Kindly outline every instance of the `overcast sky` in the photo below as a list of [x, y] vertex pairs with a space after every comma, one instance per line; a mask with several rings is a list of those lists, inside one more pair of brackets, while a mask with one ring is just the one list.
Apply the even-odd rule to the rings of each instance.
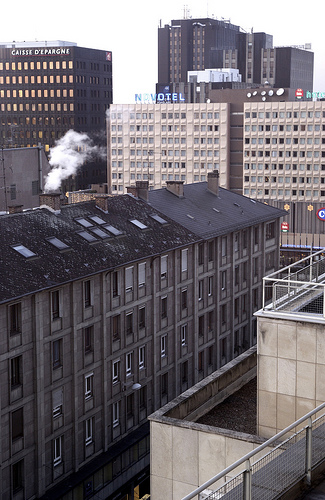
[[230, 19], [231, 23], [241, 26], [245, 31], [261, 31], [273, 35], [274, 46], [312, 44], [312, 50], [315, 54], [314, 91], [325, 91], [325, 74], [324, 5], [318, 0], [311, 2], [300, 2], [289, 0], [278, 0], [247, 3], [241, 0], [233, 0], [229, 2], [188, 0], [186, 4], [181, 0], [166, 0], [159, 2], [152, 0], [131, 0], [104, 1], [93, 0], [82, 4], [70, 1], [57, 0], [53, 2], [37, 2], [33, 4], [20, 0], [11, 3], [7, 2], [1, 5], [1, 42], [59, 40], [74, 42], [81, 46], [113, 51], [113, 103], [133, 103], [135, 93], [154, 93], [157, 79], [157, 29], [161, 19], [162, 25], [169, 24], [172, 19], [184, 18], [184, 7], [193, 18], [211, 16], [218, 18]]

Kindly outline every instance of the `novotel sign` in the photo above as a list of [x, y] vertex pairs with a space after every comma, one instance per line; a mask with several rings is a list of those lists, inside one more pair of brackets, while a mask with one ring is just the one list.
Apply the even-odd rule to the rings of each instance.
[[185, 98], [183, 97], [182, 93], [160, 93], [156, 94], [135, 94], [135, 102], [138, 103], [156, 103], [169, 102], [185, 102]]

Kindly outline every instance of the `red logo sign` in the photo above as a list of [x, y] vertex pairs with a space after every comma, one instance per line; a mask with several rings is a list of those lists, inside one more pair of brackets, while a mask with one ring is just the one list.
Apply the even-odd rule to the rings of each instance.
[[107, 61], [111, 61], [112, 59], [112, 53], [110, 52], [106, 52], [106, 59]]
[[281, 225], [281, 231], [284, 232], [288, 232], [289, 230], [289, 223], [287, 222], [282, 222]]
[[300, 87], [299, 89], [296, 89], [295, 96], [298, 100], [299, 99], [303, 98], [303, 91]]

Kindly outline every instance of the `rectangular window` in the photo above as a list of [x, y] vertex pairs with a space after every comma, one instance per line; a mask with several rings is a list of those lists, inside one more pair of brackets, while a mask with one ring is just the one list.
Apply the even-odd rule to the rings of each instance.
[[221, 251], [222, 257], [226, 257], [227, 255], [227, 237], [225, 236], [223, 237], [222, 238], [222, 242], [221, 247], [222, 245]]
[[208, 331], [211, 332], [214, 330], [214, 311], [209, 311], [208, 314]]
[[12, 484], [13, 494], [17, 493], [17, 492], [23, 488], [24, 482], [24, 462], [25, 461], [21, 460], [20, 461], [13, 464], [12, 467]]
[[112, 292], [113, 298], [116, 297], [117, 297], [120, 295], [119, 286], [119, 273], [118, 271], [114, 271], [111, 276], [112, 276]]
[[145, 409], [147, 406], [147, 386], [142, 386], [139, 392], [139, 405], [141, 409]]
[[12, 441], [14, 441], [17, 439], [22, 438], [24, 434], [23, 429], [24, 429], [23, 420], [23, 408], [19, 408], [11, 413], [11, 433]]
[[143, 307], [139, 307], [139, 318], [138, 316], [139, 329], [141, 329], [145, 328], [146, 324], [146, 309], [144, 305]]
[[208, 279], [208, 296], [212, 296], [213, 294], [213, 276], [209, 276]]
[[208, 260], [209, 262], [213, 262], [214, 258], [214, 241], [210, 241], [208, 244]]
[[84, 352], [87, 353], [91, 352], [92, 351], [93, 335], [93, 326], [89, 326], [91, 327], [86, 327], [84, 330]]
[[166, 374], [161, 375], [161, 392], [162, 396], [164, 396], [168, 395], [168, 373], [164, 373]]
[[126, 376], [130, 376], [132, 373], [132, 352], [126, 354]]
[[16, 357], [11, 359], [10, 364], [11, 372], [10, 376], [11, 384], [11, 388], [14, 388], [22, 384], [22, 379], [23, 381], [22, 374], [22, 356], [18, 356]]
[[91, 282], [92, 281], [88, 280], [84, 282], [84, 306], [87, 307], [91, 306]]
[[53, 418], [55, 418], [63, 414], [63, 392], [62, 388], [60, 388], [52, 391], [52, 398]]
[[181, 368], [181, 379], [183, 384], [188, 382], [188, 361], [186, 361], [182, 363]]
[[140, 348], [139, 346], [139, 369], [141, 369], [145, 368], [145, 346], [141, 346]]
[[188, 307], [187, 300], [187, 288], [183, 288], [181, 292], [181, 306], [182, 310], [188, 309], [186, 308]]
[[266, 240], [269, 240], [274, 238], [275, 236], [275, 223], [274, 221], [266, 224]]
[[9, 307], [9, 321], [10, 335], [14, 335], [21, 332], [22, 323], [21, 318], [21, 303], [17, 303], [10, 306]]
[[126, 324], [125, 326], [126, 334], [130, 334], [133, 333], [133, 312], [130, 312], [126, 314]]
[[133, 267], [129, 267], [125, 269], [125, 291], [128, 292], [132, 291], [133, 289]]
[[167, 296], [165, 296], [161, 298], [161, 318], [163, 319], [167, 318]]
[[134, 395], [133, 393], [127, 396], [126, 404], [127, 416], [129, 418], [133, 417], [134, 413]]
[[120, 401], [116, 401], [118, 402], [114, 402], [112, 406], [112, 413], [113, 427], [117, 427], [119, 425], [120, 415]]
[[117, 360], [113, 362], [112, 371], [112, 378], [113, 384], [117, 383], [120, 379], [120, 360]]
[[167, 354], [167, 335], [162, 335], [160, 339], [160, 343], [161, 357], [165, 357]]
[[167, 256], [162, 256], [161, 259], [161, 279], [167, 279]]
[[59, 465], [62, 461], [62, 436], [57, 437], [59, 438], [54, 439], [53, 444], [53, 465], [55, 466]]
[[51, 293], [52, 311], [52, 320], [54, 320], [60, 317], [60, 291], [58, 290], [53, 290], [55, 291]]
[[139, 263], [138, 266], [138, 285], [139, 287], [143, 287], [145, 285], [146, 271], [146, 263]]
[[204, 315], [203, 315], [199, 317], [198, 322], [198, 333], [199, 337], [203, 337], [204, 335]]
[[226, 290], [227, 280], [227, 273], [226, 271], [222, 271], [221, 274], [221, 289], [222, 291]]
[[62, 339], [59, 339], [52, 342], [52, 363], [53, 369], [57, 368], [61, 366], [62, 366]]
[[204, 244], [202, 243], [198, 245], [198, 263], [199, 265], [203, 265], [204, 261]]
[[188, 269], [188, 249], [183, 249], [181, 252], [181, 262], [182, 272], [186, 272]]
[[181, 345], [183, 346], [187, 345], [187, 324], [185, 324], [181, 326]]
[[93, 373], [86, 375], [85, 376], [85, 399], [90, 399], [93, 395]]
[[88, 418], [85, 422], [85, 444], [86, 446], [92, 443], [93, 439], [93, 418]]
[[112, 317], [112, 334], [113, 340], [116, 340], [120, 338], [120, 323], [121, 323], [120, 319], [120, 315], [116, 315]]

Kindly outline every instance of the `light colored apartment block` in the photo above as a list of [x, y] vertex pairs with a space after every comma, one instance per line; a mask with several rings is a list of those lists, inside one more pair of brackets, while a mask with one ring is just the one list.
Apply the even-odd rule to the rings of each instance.
[[165, 186], [167, 181], [183, 181], [187, 183], [206, 181], [208, 173], [219, 169], [221, 187], [229, 188], [229, 173], [228, 168], [229, 158], [229, 105], [225, 103], [190, 104], [180, 103], [156, 104], [111, 105], [108, 120], [108, 184], [112, 194], [122, 194], [126, 192], [126, 188], [140, 180], [149, 180], [149, 189], [156, 189]]
[[249, 102], [244, 104], [244, 148], [243, 194], [260, 200], [311, 201], [309, 202], [325, 201], [325, 126], [324, 122], [325, 112], [325, 101], [273, 102], [264, 102]]

